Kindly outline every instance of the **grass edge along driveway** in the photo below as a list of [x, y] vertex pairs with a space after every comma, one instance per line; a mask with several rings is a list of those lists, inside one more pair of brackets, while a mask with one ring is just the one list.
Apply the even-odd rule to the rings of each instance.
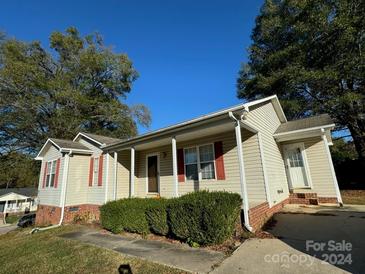
[[30, 235], [30, 229], [19, 229], [0, 236], [0, 273], [118, 273], [118, 269], [120, 265], [129, 265], [133, 273], [169, 273], [174, 274], [186, 272], [140, 259], [121, 255], [119, 253], [74, 241], [63, 239], [56, 236], [60, 234], [81, 229], [81, 226], [73, 226], [64, 226]]

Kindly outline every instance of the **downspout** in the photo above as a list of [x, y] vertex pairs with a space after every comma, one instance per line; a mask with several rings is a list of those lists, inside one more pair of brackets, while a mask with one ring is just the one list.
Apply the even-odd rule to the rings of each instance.
[[[232, 112], [229, 112], [229, 116], [235, 123], [235, 129], [237, 148], [238, 160], [239, 164], [240, 178], [241, 191], [241, 195], [243, 199], [244, 221], [245, 228], [249, 231], [253, 231], [253, 229], [250, 225], [249, 220], [249, 207], [247, 189], [244, 166], [243, 155], [242, 145], [241, 128], [240, 122], [244, 117], [245, 113], [242, 114], [239, 121], [235, 116], [234, 116]], [[244, 110], [247, 112], [247, 109]]]
[[69, 167], [69, 158], [71, 154], [72, 156], [72, 150], [70, 150], [68, 154], [65, 155], [65, 159], [63, 173], [62, 185], [61, 196], [61, 214], [60, 219], [58, 224], [42, 228], [37, 227], [31, 230], [30, 234], [32, 234], [39, 231], [42, 231], [52, 229], [61, 226], [61, 225], [63, 221], [65, 208], [66, 196], [67, 182]]

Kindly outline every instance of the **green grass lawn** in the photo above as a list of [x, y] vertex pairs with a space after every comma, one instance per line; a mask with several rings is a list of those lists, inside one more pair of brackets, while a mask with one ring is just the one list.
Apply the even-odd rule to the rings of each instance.
[[6, 217], [6, 223], [11, 224], [17, 223], [17, 222], [20, 218], [19, 216], [15, 215], [10, 215]]
[[341, 190], [341, 194], [344, 204], [352, 204], [365, 205], [365, 190]]
[[4, 235], [0, 235], [0, 273], [105, 273], [118, 273], [118, 269], [120, 265], [130, 265], [133, 274], [138, 273], [185, 273], [185, 272], [140, 259], [124, 256], [116, 252], [73, 241], [60, 238], [57, 235], [79, 229], [79, 226], [66, 226], [29, 235], [30, 229], [19, 229]]

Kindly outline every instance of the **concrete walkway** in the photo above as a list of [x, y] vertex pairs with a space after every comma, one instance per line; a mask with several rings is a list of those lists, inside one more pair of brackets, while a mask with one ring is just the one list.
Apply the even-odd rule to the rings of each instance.
[[0, 235], [5, 234], [11, 231], [16, 229], [17, 227], [17, 225], [15, 224], [4, 224], [0, 226]]
[[223, 253], [200, 249], [195, 249], [180, 245], [148, 240], [128, 238], [117, 235], [104, 234], [94, 230], [84, 230], [61, 235], [62, 238], [77, 240], [87, 243], [119, 252], [123, 254], [139, 257], [155, 262], [191, 272], [206, 273], [212, 270], [213, 266], [222, 262], [225, 257]]
[[340, 273], [350, 273], [326, 263], [314, 257], [299, 251], [293, 248], [287, 244], [277, 239], [249, 239], [242, 244], [238, 249], [217, 268], [210, 273], [219, 274], [253, 273], [262, 274], [269, 273], [278, 274], [285, 273], [296, 274], [296, 273], [300, 274], [304, 273], [308, 274], [315, 273], [329, 273], [333, 274]]

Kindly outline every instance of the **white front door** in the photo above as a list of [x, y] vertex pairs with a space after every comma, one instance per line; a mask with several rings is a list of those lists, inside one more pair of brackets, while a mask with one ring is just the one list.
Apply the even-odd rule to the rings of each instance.
[[300, 143], [301, 144], [292, 144], [283, 146], [286, 170], [291, 188], [304, 188], [309, 187], [308, 173], [306, 169], [306, 163], [304, 155], [304, 145]]

